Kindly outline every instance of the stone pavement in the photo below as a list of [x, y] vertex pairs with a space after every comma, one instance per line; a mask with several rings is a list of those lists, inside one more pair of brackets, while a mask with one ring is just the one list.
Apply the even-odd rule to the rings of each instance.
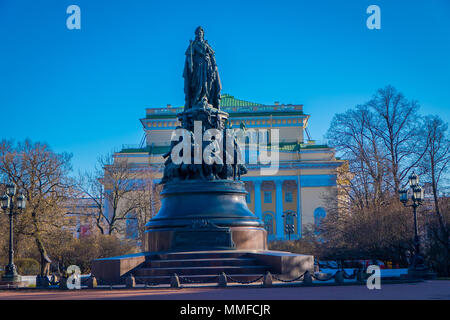
[[276, 300], [375, 300], [397, 300], [436, 299], [450, 300], [450, 280], [429, 280], [424, 282], [399, 284], [382, 284], [380, 290], [368, 290], [364, 285], [309, 287], [283, 287], [261, 288], [229, 287], [225, 288], [211, 287], [198, 287], [177, 289], [163, 288], [108, 290], [110, 289], [90, 289], [61, 291], [57, 290], [38, 290], [34, 289], [12, 290], [0, 290], [0, 300], [6, 299], [45, 300], [78, 300], [109, 299], [156, 300]]

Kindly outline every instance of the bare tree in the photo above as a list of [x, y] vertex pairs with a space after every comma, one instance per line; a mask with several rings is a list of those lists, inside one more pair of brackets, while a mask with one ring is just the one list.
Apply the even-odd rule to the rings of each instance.
[[154, 183], [154, 171], [150, 166], [146, 167], [135, 166], [127, 161], [111, 155], [106, 155], [99, 158], [98, 163], [99, 169], [96, 169], [94, 174], [88, 173], [79, 174], [78, 187], [84, 197], [92, 199], [96, 206], [96, 223], [99, 230], [103, 234], [123, 233], [126, 220], [135, 221], [135, 225], [137, 229], [138, 236], [142, 241], [145, 228], [145, 224], [156, 214], [159, 209], [159, 192], [158, 188]]
[[445, 257], [443, 269], [448, 273], [450, 272], [450, 245], [449, 232], [446, 220], [441, 209], [441, 198], [447, 203], [448, 199], [441, 197], [441, 189], [444, 187], [442, 183], [443, 178], [448, 171], [450, 166], [450, 141], [448, 133], [448, 124], [444, 123], [438, 116], [427, 116], [425, 119], [425, 127], [422, 144], [427, 146], [426, 152], [420, 164], [420, 166], [426, 179], [430, 180], [433, 196], [434, 208], [437, 218], [440, 231], [435, 231], [431, 228], [432, 233], [439, 244]]
[[33, 143], [28, 140], [15, 144], [11, 141], [3, 140], [0, 144], [0, 174], [4, 180], [13, 182], [17, 185], [18, 191], [23, 193], [27, 199], [27, 207], [24, 213], [20, 215], [17, 225], [19, 233], [33, 238], [39, 251], [41, 259], [41, 275], [45, 266], [45, 259], [47, 252], [44, 237], [53, 231], [61, 229], [66, 223], [64, 208], [65, 201], [72, 196], [73, 184], [68, 175], [71, 169], [70, 164], [71, 155], [64, 153], [58, 154], [53, 152], [48, 145], [41, 143]]
[[360, 105], [341, 114], [336, 114], [327, 133], [327, 137], [331, 146], [336, 148], [337, 152], [341, 154], [343, 158], [349, 160], [349, 170], [355, 175], [350, 183], [353, 200], [359, 202], [359, 207], [370, 206], [370, 202], [381, 204], [387, 199], [394, 199], [390, 196], [397, 194], [401, 184], [409, 174], [413, 167], [417, 166], [427, 150], [427, 145], [418, 147], [417, 143], [422, 135], [421, 118], [417, 112], [419, 107], [417, 102], [408, 100], [392, 86], [386, 86], [378, 91], [368, 103]]
[[135, 210], [138, 207], [132, 193], [143, 188], [143, 184], [139, 179], [139, 175], [137, 171], [132, 168], [128, 161], [120, 159], [115, 159], [110, 155], [99, 157], [99, 164], [103, 171], [103, 175], [98, 178], [102, 184], [104, 189], [103, 195], [105, 208], [102, 212], [103, 217], [107, 225], [107, 234], [111, 235], [116, 231], [120, 232], [123, 231], [123, 224], [119, 222], [126, 220]]
[[95, 220], [95, 223], [97, 228], [101, 234], [105, 234], [106, 220], [104, 214], [104, 187], [100, 180], [102, 173], [96, 168], [94, 173], [86, 171], [84, 172], [79, 172], [77, 182], [77, 188], [79, 192], [78, 198], [85, 198], [90, 199], [95, 206], [95, 211], [91, 213]]
[[[325, 246], [330, 243], [329, 248], [340, 248], [342, 252], [350, 250], [358, 254], [369, 254], [381, 257], [396, 257], [404, 262], [406, 250], [412, 249], [411, 224], [408, 213], [398, 200], [397, 192], [412, 169], [425, 160], [430, 142], [426, 140], [419, 144], [424, 131], [421, 127], [422, 119], [417, 113], [419, 106], [415, 101], [409, 101], [391, 85], [379, 90], [369, 102], [363, 105], [359, 105], [341, 114], [336, 114], [327, 133], [330, 146], [335, 147], [339, 155], [348, 161], [348, 166], [339, 167], [337, 180], [338, 194], [337, 205], [327, 210], [328, 214], [322, 226], [322, 233]], [[336, 202], [326, 201], [331, 204]]]
[[442, 216], [440, 212], [439, 199], [439, 193], [441, 185], [441, 181], [444, 175], [448, 170], [450, 166], [450, 140], [448, 134], [448, 124], [444, 123], [438, 116], [427, 116], [425, 119], [425, 132], [424, 136], [425, 142], [422, 144], [427, 146], [426, 151], [420, 165], [424, 173], [429, 179], [432, 187], [435, 210], [443, 226]]
[[385, 167], [385, 162], [386, 155], [380, 145], [380, 139], [376, 133], [374, 115], [366, 106], [361, 105], [342, 114], [336, 114], [327, 133], [327, 137], [330, 145], [336, 148], [337, 152], [341, 154], [343, 158], [348, 160], [348, 169], [352, 174], [352, 179], [345, 179], [345, 189], [352, 202], [356, 204], [361, 208], [367, 207], [374, 203], [380, 203], [383, 199], [383, 193], [386, 187], [384, 184], [386, 172]]
[[385, 88], [379, 89], [372, 99], [366, 105], [375, 113], [374, 122], [372, 126], [376, 132], [382, 143], [380, 147], [384, 148], [389, 171], [393, 182], [393, 190], [396, 195], [400, 188], [401, 181], [405, 179], [411, 170], [417, 165], [424, 155], [427, 148], [417, 149], [416, 144], [421, 135], [421, 118], [418, 114], [419, 104], [413, 100], [407, 100], [404, 95], [391, 86], [386, 86]]
[[141, 243], [144, 243], [144, 238], [146, 227], [147, 222], [158, 213], [160, 206], [160, 198], [159, 194], [160, 192], [161, 186], [154, 183], [154, 178], [155, 174], [153, 170], [148, 168], [141, 173], [141, 177], [144, 181], [144, 183], [140, 190], [139, 190], [133, 194], [132, 198], [135, 202], [135, 215], [138, 237]]

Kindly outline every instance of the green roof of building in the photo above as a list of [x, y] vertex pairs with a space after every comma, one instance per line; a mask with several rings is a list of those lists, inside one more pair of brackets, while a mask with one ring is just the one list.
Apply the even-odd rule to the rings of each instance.
[[[255, 117], [272, 116], [270, 115], [283, 116], [300, 116], [305, 114], [301, 111], [289, 111], [277, 110], [261, 112], [250, 111], [246, 112], [235, 112], [227, 110], [223, 110], [230, 113], [229, 114], [230, 118], [245, 117], [251, 116]], [[172, 119], [176, 118], [176, 113], [171, 113], [173, 114], [148, 114], [146, 115], [146, 119]]]
[[282, 116], [296, 116], [303, 115], [305, 114], [301, 111], [290, 111], [276, 110], [272, 110], [274, 111], [266, 112], [229, 112], [230, 118], [243, 117], [247, 117], [251, 116], [256, 117], [269, 116], [273, 115]]
[[[147, 146], [140, 148], [126, 148], [122, 149], [119, 153], [147, 153], [157, 155], [164, 154], [170, 150], [170, 146]], [[300, 144], [296, 142], [283, 142], [279, 144], [279, 151], [298, 151], [301, 149], [312, 149], [329, 148], [329, 146], [327, 145], [304, 144]], [[267, 146], [270, 148], [270, 145]]]
[[220, 106], [223, 107], [241, 107], [256, 106], [260, 106], [263, 104], [237, 99], [233, 96], [228, 94], [222, 94], [221, 97]]
[[163, 154], [169, 151], [170, 150], [170, 146], [144, 146], [146, 147], [138, 148], [124, 148], [118, 153], [142, 153], [159, 154]]
[[[271, 106], [239, 99], [229, 94], [223, 94], [221, 97], [220, 108], [224, 111], [229, 113], [230, 118], [254, 116], [269, 116], [273, 115], [280, 116], [295, 116], [304, 115], [301, 106], [295, 106], [290, 104], [286, 105], [279, 105]], [[177, 114], [183, 111], [184, 107], [180, 107], [170, 108], [148, 108], [147, 110], [146, 119], [171, 119], [176, 118]]]
[[[320, 145], [312, 144], [307, 144], [295, 142], [283, 142], [279, 143], [279, 150], [282, 151], [298, 151], [302, 149], [314, 149], [329, 148], [329, 146], [324, 144]], [[270, 145], [267, 146], [270, 148]]]
[[177, 114], [175, 113], [171, 113], [173, 114], [148, 114], [146, 115], [146, 119], [176, 119]]

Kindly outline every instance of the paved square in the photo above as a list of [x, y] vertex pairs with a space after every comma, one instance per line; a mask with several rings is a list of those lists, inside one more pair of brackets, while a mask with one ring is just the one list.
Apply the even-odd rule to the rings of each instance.
[[370, 290], [361, 285], [349, 286], [293, 287], [252, 288], [234, 287], [223, 288], [205, 287], [175, 289], [165, 288], [106, 290], [102, 289], [65, 291], [55, 290], [44, 291], [40, 290], [16, 290], [12, 291], [4, 290], [0, 291], [0, 300], [6, 299], [11, 300], [21, 299], [26, 300], [91, 300], [95, 299], [104, 300], [118, 299], [123, 300], [226, 300], [436, 300], [450, 300], [450, 280], [430, 280], [425, 282], [401, 284], [382, 284], [381, 290]]

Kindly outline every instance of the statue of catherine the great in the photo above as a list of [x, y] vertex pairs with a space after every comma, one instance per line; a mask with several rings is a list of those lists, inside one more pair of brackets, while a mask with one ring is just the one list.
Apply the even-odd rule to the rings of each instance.
[[208, 104], [218, 109], [220, 108], [220, 98], [221, 84], [217, 66], [214, 55], [214, 51], [204, 38], [204, 30], [199, 26], [195, 31], [195, 40], [191, 41], [186, 53], [185, 65], [183, 75], [185, 83], [184, 87], [185, 97], [185, 109], [200, 107], [204, 107]]

